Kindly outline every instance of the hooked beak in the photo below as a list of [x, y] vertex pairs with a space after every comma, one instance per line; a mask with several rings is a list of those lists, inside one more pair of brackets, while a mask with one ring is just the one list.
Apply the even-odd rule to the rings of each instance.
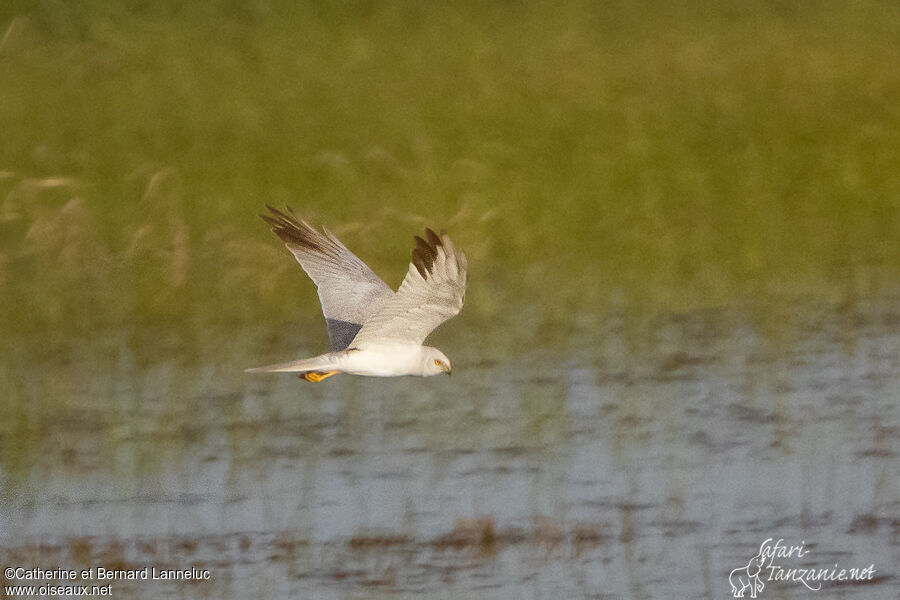
[[446, 366], [442, 366], [442, 369], [443, 373], [449, 376], [452, 376], [452, 368], [449, 366], [444, 365]]

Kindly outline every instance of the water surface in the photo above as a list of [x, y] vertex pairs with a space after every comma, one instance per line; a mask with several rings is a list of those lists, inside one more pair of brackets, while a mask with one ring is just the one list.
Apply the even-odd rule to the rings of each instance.
[[[243, 376], [237, 359], [260, 362], [247, 352], [286, 352], [260, 343], [264, 332], [240, 332], [222, 344], [221, 364], [175, 353], [149, 358], [132, 347], [135, 335], [111, 335], [98, 352], [96, 340], [73, 341], [54, 364], [7, 363], [4, 373], [12, 399], [2, 431], [2, 563], [31, 567], [207, 568], [212, 576], [205, 582], [113, 582], [113, 596], [167, 598], [316, 597], [545, 598], [730, 598], [728, 574], [748, 561], [767, 537], [807, 546], [806, 566], [876, 566], [876, 578], [868, 584], [828, 586], [827, 598], [895, 598], [897, 589], [900, 489], [898, 468], [900, 320], [888, 310], [857, 317], [813, 309], [794, 327], [792, 341], [780, 348], [737, 313], [702, 311], [656, 319], [637, 343], [614, 313], [569, 341], [492, 357], [460, 337], [443, 338], [456, 367], [453, 378], [379, 380], [338, 376], [318, 385], [287, 376]], [[762, 598], [807, 598], [812, 593], [796, 583], [769, 582]]]

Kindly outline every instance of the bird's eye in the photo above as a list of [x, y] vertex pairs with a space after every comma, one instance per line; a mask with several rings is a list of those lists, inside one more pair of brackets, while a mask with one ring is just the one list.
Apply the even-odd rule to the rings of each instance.
[[440, 366], [440, 364], [441, 364], [439, 360], [434, 360], [435, 367], [436, 366]]

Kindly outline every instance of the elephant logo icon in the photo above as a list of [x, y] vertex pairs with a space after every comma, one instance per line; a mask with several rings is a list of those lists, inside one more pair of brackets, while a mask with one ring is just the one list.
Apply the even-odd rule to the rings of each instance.
[[750, 598], [757, 598], [757, 593], [763, 591], [764, 585], [760, 575], [765, 559], [761, 551], [758, 555], [752, 558], [746, 566], [734, 569], [729, 576], [729, 580], [734, 598], [740, 598], [744, 597], [745, 591], [749, 589], [750, 594]]

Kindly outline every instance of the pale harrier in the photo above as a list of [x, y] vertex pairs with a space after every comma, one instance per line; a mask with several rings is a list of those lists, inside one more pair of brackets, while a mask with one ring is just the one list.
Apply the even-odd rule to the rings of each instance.
[[267, 205], [270, 215], [262, 215], [316, 285], [325, 318], [332, 351], [316, 357], [251, 369], [246, 372], [295, 372], [308, 381], [317, 382], [338, 373], [385, 377], [409, 375], [427, 376], [451, 372], [451, 362], [439, 349], [421, 345], [431, 331], [461, 310], [465, 293], [467, 260], [464, 253], [456, 249], [444, 232], [439, 236], [427, 228], [425, 239], [415, 236], [415, 246], [407, 275], [396, 294], [326, 228], [324, 235], [296, 216], [288, 206], [286, 214]]

